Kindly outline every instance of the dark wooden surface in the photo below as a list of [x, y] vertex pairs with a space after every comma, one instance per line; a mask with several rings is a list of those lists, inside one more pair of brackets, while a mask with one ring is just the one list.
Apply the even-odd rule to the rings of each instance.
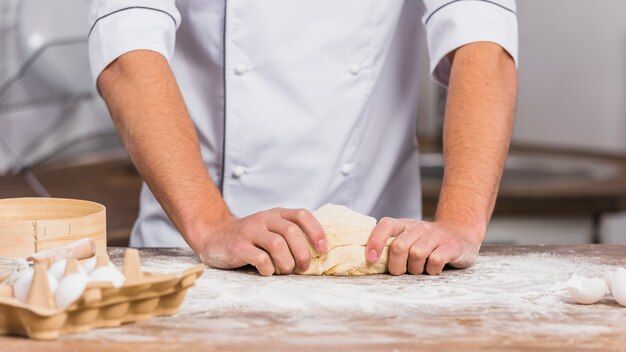
[[[54, 197], [83, 199], [97, 202], [102, 204], [106, 207], [107, 215], [107, 237], [109, 246], [128, 246], [128, 236], [138, 213], [139, 205], [139, 195], [141, 184], [141, 179], [129, 160], [112, 160], [108, 161], [78, 165], [35, 168], [33, 173], [50, 194]], [[0, 178], [0, 198], [27, 197], [33, 197], [38, 196], [21, 175], [5, 175]]]
[[32, 197], [38, 196], [34, 191], [33, 191], [24, 178], [20, 175], [6, 175], [1, 177], [0, 178], [0, 198]]
[[[494, 211], [494, 216], [543, 216], [547, 217], [560, 216], [574, 217], [579, 216], [593, 216], [607, 212], [614, 212], [626, 210], [626, 157], [618, 155], [609, 155], [583, 151], [563, 150], [550, 148], [518, 145], [511, 148], [511, 153], [521, 153], [529, 155], [549, 155], [556, 158], [560, 156], [567, 157], [580, 156], [615, 165], [618, 170], [617, 174], [607, 180], [570, 184], [535, 184], [531, 187], [516, 184], [509, 182], [502, 185], [499, 191]], [[424, 184], [422, 188], [423, 194], [423, 209], [425, 217], [430, 217], [435, 214], [440, 188], [440, 184]], [[422, 152], [440, 152], [440, 147], [432, 141], [422, 140], [420, 144]]]
[[[451, 286], [487, 277], [503, 277], [516, 270], [518, 276], [506, 282], [523, 281], [524, 269], [509, 266], [513, 263], [527, 263], [529, 276], [535, 261], [564, 262], [582, 266], [598, 263], [605, 265], [626, 265], [626, 245], [582, 245], [577, 246], [492, 246], [483, 248], [482, 256], [502, 263], [503, 272], [487, 270], [479, 265], [471, 270], [445, 272], [441, 277], [413, 276], [395, 277], [380, 275], [363, 278], [278, 277], [262, 278], [251, 271], [229, 271], [206, 269], [197, 287], [192, 288], [178, 316], [159, 318], [120, 327], [67, 336], [51, 342], [38, 342], [18, 337], [0, 337], [0, 349], [4, 351], [171, 351], [175, 350], [240, 351], [256, 350], [271, 351], [291, 350], [304, 351], [409, 351], [413, 350], [436, 351], [515, 351], [526, 350], [549, 351], [617, 351], [626, 349], [626, 309], [608, 300], [596, 305], [584, 306], [573, 304], [567, 298], [544, 301], [558, 306], [562, 314], [539, 314], [535, 311], [524, 312], [523, 305], [541, 306], [542, 296], [532, 296], [530, 301], [521, 301], [522, 306], [511, 306], [500, 300], [498, 292], [506, 293], [506, 287], [489, 287], [489, 294], [494, 300], [493, 304], [483, 301], [477, 306], [458, 306], [433, 308], [404, 306], [395, 311], [368, 314], [345, 310], [340, 306], [328, 304], [327, 311], [320, 309], [318, 320], [316, 313], [302, 318], [296, 309], [293, 314], [279, 314], [254, 310], [250, 306], [226, 303], [239, 301], [224, 296], [238, 297], [243, 302], [250, 302], [255, 296], [276, 285], [297, 289], [301, 286], [316, 288], [315, 281], [324, 287], [369, 289], [368, 297], [375, 297], [376, 283], [393, 290], [410, 289], [410, 285], [428, 285], [442, 283]], [[153, 249], [140, 251], [145, 268], [162, 268], [168, 265], [190, 265], [198, 261], [194, 254], [184, 249]], [[242, 290], [220, 290], [222, 286], [232, 285], [237, 280]], [[546, 274], [559, 270], [563, 275], [571, 275], [567, 269], [546, 267]], [[111, 249], [112, 258], [118, 262], [123, 253], [120, 249]], [[306, 295], [290, 299], [312, 299], [311, 304], [325, 304]], [[273, 300], [272, 304], [289, 306], [293, 301]], [[603, 328], [598, 332], [585, 332], [586, 326]], [[295, 324], [301, 317], [308, 326], [297, 328]], [[532, 275], [540, 280], [545, 280], [535, 271]], [[418, 313], [405, 314], [416, 308]], [[372, 306], [382, 302], [374, 300]]]

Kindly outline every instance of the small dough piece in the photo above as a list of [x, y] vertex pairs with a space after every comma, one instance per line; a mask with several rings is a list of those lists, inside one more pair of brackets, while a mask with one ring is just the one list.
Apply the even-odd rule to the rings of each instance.
[[[367, 263], [365, 253], [367, 241], [377, 222], [375, 218], [358, 213], [344, 206], [327, 204], [312, 213], [323, 227], [328, 241], [328, 251], [324, 254], [320, 254], [311, 246], [312, 258], [309, 269], [303, 272], [296, 268], [295, 273], [305, 275], [321, 275], [354, 276], [386, 273], [388, 257], [389, 246], [393, 239], [389, 239], [379, 260], [372, 264]], [[280, 274], [279, 269], [275, 266], [276, 273]]]

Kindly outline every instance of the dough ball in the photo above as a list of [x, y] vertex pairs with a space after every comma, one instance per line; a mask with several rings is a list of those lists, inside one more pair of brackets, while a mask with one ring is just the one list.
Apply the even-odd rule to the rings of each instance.
[[[352, 276], [374, 274], [379, 274], [387, 272], [388, 251], [392, 238], [388, 241], [378, 262], [371, 264], [367, 263], [365, 251], [367, 241], [377, 222], [375, 218], [358, 213], [344, 206], [327, 204], [312, 213], [323, 227], [327, 237], [329, 250], [324, 254], [320, 254], [311, 246], [312, 259], [309, 269], [303, 272], [296, 269], [294, 273], [305, 275], [331, 275]], [[275, 266], [276, 273], [280, 274], [279, 268]]]

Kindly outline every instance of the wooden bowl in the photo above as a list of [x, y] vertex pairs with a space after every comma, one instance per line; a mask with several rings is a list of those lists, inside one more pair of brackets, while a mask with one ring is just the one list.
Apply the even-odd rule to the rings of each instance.
[[0, 199], [0, 258], [11, 258], [24, 257], [40, 251], [61, 246], [83, 238], [90, 238], [95, 241], [99, 251], [106, 250], [106, 212], [104, 206], [95, 202], [73, 199], [51, 198], [11, 198], [9, 199]]

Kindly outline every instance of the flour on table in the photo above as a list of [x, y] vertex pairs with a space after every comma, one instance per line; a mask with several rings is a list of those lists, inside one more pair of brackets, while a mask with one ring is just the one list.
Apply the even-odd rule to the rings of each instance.
[[[496, 335], [509, 342], [517, 336], [593, 336], [612, 332], [624, 321], [626, 310], [605, 300], [593, 306], [574, 305], [566, 291], [566, 282], [573, 273], [598, 278], [613, 268], [594, 262], [589, 258], [540, 254], [514, 255], [481, 255], [470, 269], [445, 271], [441, 276], [406, 276], [375, 275], [356, 277], [301, 276], [297, 275], [262, 277], [252, 270], [222, 270], [207, 268], [185, 299], [178, 316], [156, 319], [111, 330], [95, 330], [85, 334], [85, 338], [116, 339], [119, 334], [141, 338], [142, 329], [160, 328], [160, 334], [171, 334], [171, 339], [179, 339], [180, 330], [186, 332], [186, 338], [195, 338], [227, 343], [257, 341], [260, 337], [271, 339], [290, 339], [291, 343], [304, 345], [308, 342], [319, 343], [319, 335], [332, 344], [403, 342], [415, 339], [453, 339], [456, 334], [466, 337], [469, 331], [476, 338]], [[146, 271], [175, 272], [183, 270], [196, 262], [191, 257], [174, 260], [167, 256], [157, 256], [143, 262]], [[603, 319], [583, 319], [590, 314]], [[432, 321], [446, 324], [435, 325]], [[571, 319], [580, 315], [582, 319]]]

